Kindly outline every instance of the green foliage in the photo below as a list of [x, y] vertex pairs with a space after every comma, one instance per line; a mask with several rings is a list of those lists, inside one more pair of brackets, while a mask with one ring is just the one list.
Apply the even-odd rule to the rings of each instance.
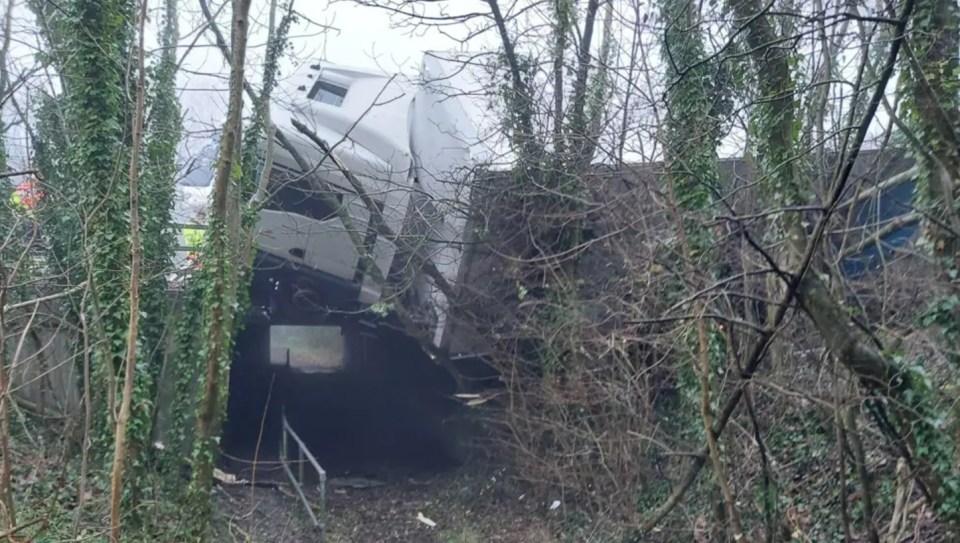
[[[236, 244], [230, 241], [240, 234], [231, 231], [215, 216], [210, 225], [211, 234], [206, 241], [202, 258], [209, 268], [209, 281], [202, 284], [203, 321], [199, 329], [203, 335], [197, 357], [205, 370], [199, 389], [198, 410], [195, 417], [196, 425], [190, 457], [192, 476], [185, 498], [193, 519], [193, 536], [199, 539], [205, 536], [212, 510], [211, 494], [213, 469], [219, 457], [220, 428], [226, 409], [228, 393], [229, 372], [239, 311], [237, 293], [239, 279], [237, 269], [245, 265], [236, 261]], [[233, 182], [237, 181], [240, 172], [234, 172]]]
[[[943, 344], [949, 346], [955, 346], [960, 345], [960, 324], [956, 317], [960, 308], [960, 300], [956, 294], [946, 294], [934, 300], [922, 315], [919, 322], [920, 326], [927, 329], [934, 329]], [[948, 348], [944, 352], [955, 369], [960, 369], [960, 355], [955, 348]]]
[[176, 313], [181, 316], [172, 330], [174, 335], [168, 370], [174, 377], [174, 390], [172, 395], [170, 421], [165, 438], [166, 442], [161, 465], [168, 484], [172, 484], [171, 493], [178, 498], [183, 498], [182, 476], [193, 445], [205, 361], [201, 356], [204, 293], [209, 288], [210, 276], [200, 269], [186, 283], [176, 307]]
[[242, 170], [248, 174], [244, 177], [241, 193], [248, 200], [255, 190], [260, 170], [260, 163], [262, 156], [262, 147], [267, 127], [264, 126], [264, 109], [270, 101], [280, 75], [279, 59], [290, 49], [289, 32], [292, 24], [296, 23], [298, 19], [290, 3], [285, 3], [285, 12], [270, 37], [264, 60], [262, 86], [259, 94], [251, 105], [253, 113], [252, 117], [244, 132], [244, 141], [242, 155]]
[[[716, 148], [719, 142], [720, 121], [714, 108], [715, 76], [711, 63], [706, 62], [697, 6], [688, 2], [670, 0], [661, 4], [661, 18], [667, 26], [662, 44], [663, 56], [668, 59], [667, 79], [668, 89], [666, 95], [667, 113], [664, 140], [667, 166], [675, 192], [678, 207], [683, 211], [705, 211], [712, 205], [713, 195], [719, 188]], [[687, 236], [698, 236], [705, 231], [692, 221], [685, 226]], [[692, 242], [694, 251], [699, 253], [709, 247], [710, 239], [697, 239]]]
[[[761, 195], [771, 204], [779, 207], [792, 206], [807, 200], [811, 193], [799, 183], [795, 175], [800, 133], [800, 120], [796, 114], [798, 103], [794, 90], [797, 84], [794, 79], [798, 71], [800, 57], [791, 49], [772, 46], [776, 24], [781, 18], [768, 17], [764, 15], [754, 16], [760, 12], [759, 4], [754, 0], [734, 2], [738, 17], [754, 19], [745, 35], [745, 45], [750, 49], [753, 60], [750, 71], [754, 85], [745, 85], [746, 97], [751, 102], [748, 131], [754, 145], [760, 181]], [[789, 222], [798, 218], [792, 215], [785, 218]], [[788, 224], [786, 230], [791, 230]]]
[[496, 86], [496, 96], [500, 100], [504, 113], [501, 120], [504, 133], [510, 138], [510, 142], [515, 151], [522, 153], [517, 160], [517, 166], [524, 169], [531, 169], [543, 159], [542, 145], [534, 142], [534, 134], [530, 133], [532, 118], [532, 104], [529, 94], [529, 89], [535, 80], [537, 71], [537, 61], [529, 55], [517, 55], [517, 74], [511, 74], [506, 53], [500, 52], [493, 63], [495, 75], [498, 80]]
[[[960, 241], [947, 225], [954, 224], [960, 212], [956, 205], [960, 190], [960, 151], [956, 129], [960, 116], [960, 61], [955, 53], [960, 43], [960, 6], [949, 0], [921, 0], [916, 2], [910, 23], [909, 39], [910, 48], [904, 56], [900, 82], [905, 120], [912, 133], [909, 141], [921, 144], [912, 146], [919, 166], [917, 207], [930, 219], [925, 222], [924, 247], [937, 264], [942, 286], [918, 323], [934, 331], [944, 346], [953, 369], [960, 367], [956, 349], [960, 335], [960, 305], [956, 285], [960, 267]], [[955, 465], [957, 444], [949, 437], [950, 411], [935, 404], [933, 391], [923, 372], [923, 365], [919, 364], [911, 370], [910, 385], [903, 399], [923, 423], [914, 425], [912, 433], [916, 455], [924, 468], [932, 472], [942, 487], [937, 491], [941, 515], [955, 523], [960, 521], [960, 474]], [[955, 420], [958, 412], [955, 407], [951, 414]]]
[[[907, 385], [898, 399], [904, 403], [906, 409], [892, 410], [894, 418], [898, 416], [907, 420], [894, 420], [900, 428], [908, 424], [912, 431], [909, 438], [914, 458], [914, 469], [929, 471], [925, 479], [935, 481], [940, 487], [927, 489], [932, 493], [940, 517], [952, 523], [960, 523], [960, 473], [957, 469], [956, 462], [957, 449], [951, 433], [947, 431], [949, 422], [948, 411], [938, 404], [932, 385], [921, 362], [905, 370]], [[894, 360], [902, 366], [906, 366], [905, 361], [899, 353], [892, 353]]]
[[[719, 143], [720, 120], [716, 117], [713, 104], [715, 76], [712, 64], [706, 60], [699, 16], [696, 5], [682, 0], [670, 0], [661, 4], [661, 18], [667, 26], [661, 45], [663, 56], [668, 59], [666, 103], [667, 113], [663, 132], [667, 180], [681, 216], [683, 232], [677, 232], [673, 239], [674, 250], [681, 254], [688, 250], [690, 259], [703, 259], [714, 244], [712, 230], [703, 227], [702, 221], [713, 205], [715, 195], [719, 189], [719, 178], [716, 149]], [[693, 353], [698, 350], [696, 336], [687, 339], [693, 347]], [[724, 354], [721, 349], [718, 354], [722, 358]]]
[[[36, 120], [34, 126], [36, 137], [33, 141], [35, 163], [43, 174], [44, 197], [38, 210], [38, 215], [50, 240], [50, 248], [56, 268], [63, 273], [73, 285], [87, 279], [84, 264], [83, 231], [77, 226], [83, 223], [80, 202], [80, 186], [66, 174], [66, 158], [68, 146], [63, 107], [65, 100], [62, 95], [54, 97], [42, 92], [37, 98]], [[79, 296], [70, 297], [70, 314], [75, 317], [81, 311]]]
[[[140, 200], [146, 218], [143, 225], [145, 274], [147, 278], [143, 304], [147, 318], [143, 324], [145, 341], [151, 346], [158, 345], [165, 315], [165, 303], [155, 296], [162, 293], [162, 300], [166, 299], [166, 279], [163, 275], [169, 266], [177, 242], [171, 218], [178, 167], [176, 154], [182, 131], [179, 101], [176, 92], [177, 59], [176, 48], [178, 38], [176, 1], [167, 0], [160, 40], [162, 49], [159, 60], [153, 68], [148, 104], [149, 108], [145, 155], [145, 166], [141, 179], [142, 192]], [[151, 359], [160, 360], [162, 352], [151, 353]]]
[[[10, 281], [8, 267], [10, 263], [15, 261], [19, 250], [13, 239], [7, 239], [17, 226], [14, 213], [10, 206], [10, 198], [13, 191], [12, 185], [4, 179], [0, 184], [0, 231], [5, 232], [0, 239], [0, 279], [2, 288], [7, 289]], [[2, 123], [0, 126], [0, 173], [6, 170], [6, 156], [5, 141], [3, 135]], [[8, 303], [11, 298], [10, 291], [6, 291]], [[7, 362], [0, 359], [1, 364]]]
[[139, 194], [143, 249], [143, 283], [140, 290], [140, 342], [132, 417], [129, 430], [132, 448], [143, 453], [135, 460], [137, 469], [147, 464], [154, 412], [152, 408], [164, 354], [164, 331], [167, 320], [169, 301], [166, 275], [169, 270], [177, 240], [172, 223], [171, 211], [174, 203], [174, 188], [178, 171], [176, 152], [182, 132], [179, 101], [176, 92], [176, 74], [177, 68], [176, 45], [178, 40], [176, 1], [166, 1], [160, 37], [161, 50], [159, 58], [148, 74], [150, 78], [147, 100], [148, 110], [142, 168], [140, 173]]
[[117, 278], [128, 277], [130, 255], [129, 240], [128, 185], [125, 181], [126, 162], [125, 128], [130, 109], [126, 68], [131, 49], [134, 2], [130, 0], [76, 0], [68, 4], [64, 23], [68, 47], [71, 52], [70, 61], [64, 64], [62, 75], [68, 87], [64, 97], [64, 123], [68, 133], [74, 135], [66, 148], [63, 179], [77, 195], [84, 232], [83, 259], [92, 294], [89, 310], [94, 333], [92, 374], [95, 451], [102, 454], [110, 450], [112, 431], [106, 401], [116, 386], [124, 355], [129, 309], [126, 282]]
[[[10, 198], [12, 191], [12, 187], [10, 183], [5, 180], [0, 181], [0, 230], [6, 233], [11, 231], [14, 226], [12, 211], [9, 206]], [[7, 159], [4, 132], [4, 126], [0, 118], [0, 172], [5, 172]], [[8, 259], [6, 254], [1, 254], [0, 255], [0, 267], [0, 278], [4, 283], [2, 288], [6, 288], [7, 276], [7, 270], [3, 268]], [[0, 239], [0, 246], [3, 246], [3, 252], [6, 253], [7, 249], [5, 239]], [[0, 363], [5, 363], [5, 361], [0, 360]]]

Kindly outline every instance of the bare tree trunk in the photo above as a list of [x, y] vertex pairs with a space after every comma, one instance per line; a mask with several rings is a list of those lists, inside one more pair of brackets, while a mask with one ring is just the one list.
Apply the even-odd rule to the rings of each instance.
[[11, 484], [11, 468], [9, 442], [9, 415], [8, 411], [9, 371], [6, 363], [5, 340], [6, 331], [5, 322], [5, 307], [8, 277], [0, 261], [0, 456], [0, 504], [3, 508], [3, 515], [5, 523], [8, 529], [12, 529], [16, 524], [16, 517]]
[[[11, 381], [10, 368], [6, 363], [5, 343], [5, 314], [10, 308], [6, 306], [6, 297], [9, 289], [10, 279], [16, 276], [29, 252], [29, 243], [21, 251], [14, 265], [8, 269], [4, 266], [0, 253], [0, 456], [0, 506], [8, 527], [11, 531], [16, 524], [16, 512], [11, 481], [11, 469], [9, 442], [10, 430], [9, 410]], [[0, 251], [6, 248], [0, 244]], [[7, 236], [6, 243], [11, 237]]]
[[[89, 465], [89, 453], [91, 442], [92, 410], [90, 378], [90, 360], [91, 356], [89, 340], [90, 332], [87, 325], [86, 311], [79, 311], [80, 333], [82, 337], [83, 346], [82, 357], [82, 369], [83, 393], [82, 398], [84, 410], [84, 422], [81, 447], [81, 463], [76, 512], [73, 529], [74, 535], [79, 535], [86, 496], [86, 488]], [[84, 308], [87, 300], [87, 292], [85, 292], [80, 306]]]
[[[11, 472], [9, 442], [9, 418], [8, 409], [9, 377], [5, 349], [5, 320], [7, 287], [15, 270], [8, 275], [0, 256], [0, 456], [0, 505], [4, 509], [3, 515], [7, 528], [12, 530], [16, 523], [16, 517], [11, 484]], [[3, 25], [3, 41], [0, 47], [0, 99], [6, 99], [9, 75], [7, 67], [7, 58], [11, 42], [12, 14], [16, 0], [9, 0], [4, 16]], [[0, 174], [6, 169], [6, 155], [3, 136], [3, 120], [0, 116]], [[0, 250], [5, 249], [6, 242], [11, 237], [4, 234], [5, 240], [0, 240]], [[0, 107], [4, 102], [0, 101]]]
[[734, 541], [738, 542], [744, 539], [742, 525], [717, 442], [713, 428], [711, 395], [710, 390], [710, 366], [709, 341], [706, 321], [702, 316], [706, 306], [702, 303], [698, 311], [700, 315], [696, 323], [698, 342], [699, 375], [701, 390], [701, 415], [708, 448], [718, 485], [722, 494]]
[[125, 358], [123, 394], [115, 432], [114, 455], [111, 479], [110, 514], [110, 543], [119, 543], [121, 532], [121, 506], [123, 473], [126, 460], [126, 440], [127, 426], [130, 416], [136, 365], [139, 318], [139, 291], [141, 258], [142, 260], [139, 217], [138, 178], [139, 158], [142, 136], [144, 109], [145, 77], [144, 41], [147, 2], [142, 0], [139, 18], [139, 37], [137, 66], [138, 72], [132, 135], [132, 149], [128, 175], [130, 208], [131, 254], [130, 300], [128, 333]]

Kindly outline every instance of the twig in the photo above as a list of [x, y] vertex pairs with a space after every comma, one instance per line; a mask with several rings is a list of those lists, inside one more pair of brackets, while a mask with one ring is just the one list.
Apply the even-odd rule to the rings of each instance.
[[251, 488], [251, 496], [250, 494], [251, 503], [253, 503], [255, 498], [255, 493], [254, 489], [256, 485], [257, 466], [268, 412], [274, 386], [276, 375], [275, 373], [271, 375], [271, 379], [260, 423], [253, 459], [250, 484]]
[[71, 295], [83, 289], [87, 286], [87, 281], [83, 281], [70, 289], [56, 293], [31, 300], [3, 306], [3, 311], [6, 312], [23, 308], [36, 304], [36, 305]]
[[[77, 504], [73, 530], [75, 536], [79, 535], [85, 501], [87, 479], [89, 464], [90, 437], [92, 421], [91, 389], [90, 384], [90, 354], [89, 331], [86, 321], [86, 311], [79, 311], [80, 332], [83, 343], [83, 366], [82, 370], [83, 392], [82, 400], [84, 405], [84, 425], [81, 448], [81, 465], [79, 479]], [[81, 303], [81, 307], [85, 306], [87, 295], [89, 291], [85, 291]]]
[[9, 172], [0, 172], [0, 179], [2, 179], [19, 176], [26, 175], [39, 175], [40, 171], [36, 169], [28, 169], [26, 170], [15, 171]]
[[[776, 331], [785, 317], [789, 303], [796, 295], [804, 276], [808, 272], [825, 232], [829, 219], [836, 210], [847, 185], [856, 160], [887, 83], [891, 79], [905, 34], [905, 29], [915, 4], [913, 0], [908, 1], [902, 12], [885, 66], [877, 84], [877, 88], [864, 115], [851, 151], [846, 162], [838, 167], [834, 189], [827, 206], [815, 226], [804, 253], [799, 260], [798, 272], [789, 278], [785, 294], [780, 303], [768, 329], [761, 334], [741, 375], [741, 380], [748, 381], [758, 369]], [[696, 457], [673, 492], [652, 514], [640, 529], [647, 533], [672, 511], [695, 481], [704, 464], [707, 451], [702, 450], [702, 455]], [[728, 399], [716, 420], [714, 434], [719, 436], [743, 397], [743, 386], [736, 389]]]
[[840, 253], [839, 258], [842, 259], [858, 254], [873, 244], [879, 245], [883, 242], [883, 237], [905, 226], [919, 222], [922, 218], [919, 213], [909, 213], [891, 220], [862, 240], [857, 245], [843, 249]]
[[25, 529], [34, 525], [42, 523], [46, 526], [47, 518], [38, 518], [33, 520], [12, 528], [0, 533], [0, 541], [4, 540]]

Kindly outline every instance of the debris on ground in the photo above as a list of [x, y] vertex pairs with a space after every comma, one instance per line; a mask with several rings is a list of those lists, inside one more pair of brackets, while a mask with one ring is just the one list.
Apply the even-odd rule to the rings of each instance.
[[[480, 474], [451, 471], [431, 475], [429, 484], [425, 484], [405, 474], [380, 475], [375, 480], [360, 476], [330, 478], [327, 485], [336, 489], [326, 495], [325, 543], [555, 543], [560, 540], [552, 535], [541, 510], [537, 513], [534, 501], [528, 504], [491, 482], [491, 478]], [[218, 493], [220, 528], [217, 541], [259, 543], [312, 543], [320, 541], [318, 532], [312, 525], [297, 497], [283, 485], [273, 487], [221, 486]], [[310, 499], [319, 501], [319, 496], [311, 494]]]
[[327, 485], [328, 487], [337, 488], [351, 488], [356, 489], [373, 488], [382, 486], [386, 483], [377, 480], [363, 477], [339, 477], [328, 480]]
[[422, 512], [418, 512], [416, 517], [418, 521], [434, 529], [438, 524], [434, 521], [424, 516]]
[[213, 476], [215, 480], [223, 484], [230, 485], [241, 485], [246, 484], [250, 482], [245, 479], [238, 479], [234, 474], [225, 472], [218, 468], [214, 468]]

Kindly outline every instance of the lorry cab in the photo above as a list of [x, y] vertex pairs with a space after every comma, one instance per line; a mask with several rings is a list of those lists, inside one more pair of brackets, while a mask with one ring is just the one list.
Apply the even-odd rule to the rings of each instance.
[[[260, 309], [260, 317], [274, 324], [321, 324], [321, 321], [361, 313], [372, 306], [387, 312], [392, 304], [401, 303], [400, 294], [384, 299], [385, 285], [378, 278], [385, 278], [392, 293], [404, 292], [403, 300], [414, 300], [436, 346], [444, 340], [447, 298], [411, 264], [414, 251], [418, 258], [430, 260], [450, 284], [456, 284], [463, 248], [460, 245], [467, 217], [463, 207], [467, 200], [465, 178], [471, 163], [469, 146], [475, 134], [459, 98], [449, 94], [441, 59], [429, 53], [424, 58], [419, 82], [358, 68], [341, 67], [327, 62], [307, 63], [276, 88], [271, 105], [272, 122], [310, 168], [305, 172], [290, 151], [275, 143], [267, 197], [259, 213], [251, 303]], [[214, 141], [202, 149], [195, 161], [195, 172], [186, 176], [178, 188], [182, 209], [188, 223], [207, 205], [217, 148]], [[341, 165], [359, 181], [395, 238], [391, 240], [374, 226], [370, 212], [342, 170]], [[336, 162], [292, 125], [296, 118], [331, 148]], [[360, 250], [369, 251], [378, 273], [368, 270]]]

